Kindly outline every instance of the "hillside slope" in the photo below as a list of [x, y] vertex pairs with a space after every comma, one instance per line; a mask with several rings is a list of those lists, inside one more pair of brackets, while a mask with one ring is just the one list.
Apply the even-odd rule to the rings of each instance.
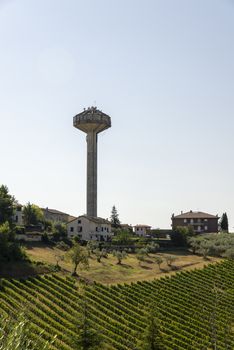
[[203, 269], [179, 273], [174, 276], [151, 281], [107, 287], [100, 284], [85, 286], [85, 292], [78, 289], [71, 278], [63, 278], [56, 275], [47, 275], [28, 279], [23, 281], [2, 279], [2, 287], [0, 293], [0, 313], [16, 314], [23, 309], [31, 322], [32, 337], [39, 337], [40, 331], [44, 330], [41, 339], [49, 339], [56, 335], [57, 337], [52, 348], [60, 350], [74, 350], [73, 342], [77, 334], [77, 322], [80, 317], [82, 301], [85, 297], [89, 312], [89, 318], [94, 328], [98, 329], [106, 343], [112, 345], [115, 350], [133, 350], [147, 323], [147, 309], [153, 306], [157, 311], [158, 319], [163, 336], [166, 350], [182, 350], [189, 349], [193, 350], [212, 349], [212, 343], [216, 342], [218, 350], [234, 349], [234, 336], [230, 334], [231, 326], [234, 322], [234, 261], [226, 261], [214, 265], [209, 265]]

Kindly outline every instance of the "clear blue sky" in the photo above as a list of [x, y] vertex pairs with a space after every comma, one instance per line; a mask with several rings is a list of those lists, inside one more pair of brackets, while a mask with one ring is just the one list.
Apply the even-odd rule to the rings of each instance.
[[171, 214], [192, 209], [217, 214], [227, 211], [232, 231], [234, 224], [234, 164], [233, 160], [234, 138], [234, 0], [228, 0], [68, 0], [0, 0], [0, 154], [1, 160], [0, 183], [6, 184], [22, 205], [29, 201], [44, 207], [55, 208], [77, 216], [86, 212], [86, 149], [85, 134], [72, 127], [72, 117], [87, 107], [94, 104], [112, 117], [112, 128], [100, 134], [98, 161], [98, 215], [109, 218], [112, 205], [116, 204], [122, 223], [143, 223], [162, 228], [170, 227]]

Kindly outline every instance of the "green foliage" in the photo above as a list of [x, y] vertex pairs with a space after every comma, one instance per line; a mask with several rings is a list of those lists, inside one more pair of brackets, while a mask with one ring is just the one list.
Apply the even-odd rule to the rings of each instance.
[[112, 208], [110, 219], [112, 226], [116, 228], [120, 227], [120, 224], [119, 215], [115, 206], [115, 204]]
[[84, 247], [80, 246], [78, 243], [74, 243], [74, 244], [71, 249], [67, 252], [67, 257], [72, 263], [74, 267], [73, 269], [72, 276], [76, 276], [77, 274], [77, 270], [78, 266], [82, 267], [83, 268], [88, 268], [89, 266], [88, 256], [87, 251]]
[[13, 230], [10, 226], [8, 222], [6, 222], [1, 225], [0, 226], [0, 261], [15, 261], [24, 260], [26, 257], [25, 251], [15, 239], [14, 231]]
[[98, 248], [93, 251], [95, 252], [93, 252], [96, 257], [97, 261], [98, 262], [100, 263], [102, 258], [107, 258], [108, 256], [106, 249], [100, 249]]
[[[38, 340], [32, 340], [30, 336], [31, 332], [30, 327], [30, 322], [22, 312], [18, 317], [16, 321], [11, 318], [7, 317], [3, 317], [0, 321], [0, 350], [47, 350], [51, 349], [51, 345], [53, 344], [53, 341], [47, 341], [43, 344]], [[43, 335], [43, 331], [40, 332], [39, 337]]]
[[176, 260], [176, 257], [174, 256], [166, 256], [165, 260], [166, 260], [168, 266], [171, 267], [173, 262], [177, 261]]
[[[53, 339], [56, 333], [53, 345], [53, 350], [78, 350], [85, 343], [81, 339], [89, 341], [92, 350], [91, 344], [95, 338], [100, 336], [105, 344], [97, 342], [99, 346], [98, 350], [139, 350], [149, 349], [152, 344], [168, 350], [211, 350], [216, 348], [222, 350], [232, 350], [234, 342], [233, 327], [234, 303], [234, 260], [226, 260], [221, 263], [208, 265], [203, 269], [198, 269], [191, 271], [183, 271], [171, 278], [167, 277], [150, 281], [140, 281], [136, 283], [105, 286], [98, 283], [78, 285], [73, 278], [64, 278], [56, 274], [21, 280], [3, 279], [0, 294], [0, 314], [20, 313], [22, 305], [26, 305], [30, 329], [27, 339], [40, 342], [37, 349], [41, 350], [48, 339]], [[84, 304], [85, 298], [86, 310]]]
[[226, 248], [228, 249], [224, 252], [226, 253], [223, 253], [223, 257], [225, 257], [229, 259], [233, 259], [234, 261], [234, 246], [232, 247]]
[[231, 250], [234, 246], [234, 234], [222, 233], [218, 234], [208, 234], [200, 236], [192, 237], [189, 240], [189, 244], [195, 254], [196, 253], [203, 255], [204, 258], [207, 258], [208, 255], [221, 257], [222, 256], [226, 256], [226, 252]]
[[171, 235], [171, 239], [174, 245], [177, 246], [184, 247], [188, 245], [188, 242], [189, 238], [193, 236], [194, 234], [193, 228], [190, 226], [187, 227], [183, 226], [179, 226], [174, 230], [172, 231]]
[[99, 242], [97, 241], [93, 241], [91, 240], [87, 242], [87, 246], [86, 246], [89, 256], [94, 253], [95, 250], [99, 248]]
[[80, 317], [78, 321], [77, 330], [77, 337], [75, 338], [74, 345], [74, 349], [79, 350], [99, 350], [101, 349], [103, 344], [103, 340], [98, 332], [92, 326], [89, 319], [90, 311], [88, 306], [88, 302], [85, 299], [85, 295], [82, 299], [81, 306], [81, 310], [80, 308], [81, 313]]
[[1, 185], [0, 188], [0, 225], [6, 222], [12, 223], [12, 219], [14, 211], [14, 204], [15, 200], [13, 196], [10, 195], [7, 186], [3, 185]]
[[221, 231], [227, 232], [229, 231], [228, 226], [229, 228], [228, 221], [227, 213], [226, 212], [222, 214], [222, 216], [220, 220], [220, 225]]
[[139, 248], [141, 249], [137, 249], [136, 252], [136, 257], [139, 261], [139, 263], [143, 262], [143, 260], [144, 262], [148, 254], [148, 249], [146, 248]]
[[121, 264], [120, 265], [122, 264], [122, 260], [126, 258], [127, 256], [127, 255], [126, 251], [113, 250], [115, 251], [113, 251], [113, 257], [114, 255], [117, 259], [117, 264]]
[[165, 347], [163, 343], [163, 338], [162, 334], [160, 330], [159, 323], [155, 314], [155, 308], [153, 305], [147, 317], [148, 321], [148, 324], [143, 334], [142, 338], [139, 342], [137, 348], [137, 350], [163, 350], [166, 348]]
[[52, 232], [53, 240], [55, 241], [59, 241], [65, 239], [66, 239], [67, 235], [67, 228], [65, 223], [60, 222], [56, 222], [52, 224]]
[[158, 265], [159, 269], [161, 269], [161, 265], [163, 262], [163, 261], [162, 257], [158, 256], [157, 255], [154, 259], [156, 264]]
[[123, 244], [121, 245], [128, 244], [131, 238], [131, 233], [127, 230], [119, 230], [118, 229], [117, 234], [115, 238], [115, 241], [119, 243], [117, 244]]
[[160, 247], [158, 243], [153, 242], [148, 244], [147, 245], [146, 247], [149, 253], [154, 253], [158, 252], [158, 251]]
[[37, 225], [43, 222], [44, 219], [43, 212], [38, 206], [29, 202], [23, 208], [24, 221], [25, 225], [29, 226], [30, 225]]
[[56, 244], [56, 248], [63, 251], [68, 251], [70, 248], [70, 246], [64, 242], [62, 241], [61, 241]]

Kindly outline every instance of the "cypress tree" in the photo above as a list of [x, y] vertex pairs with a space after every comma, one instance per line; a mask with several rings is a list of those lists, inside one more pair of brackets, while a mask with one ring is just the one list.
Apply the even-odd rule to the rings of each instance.
[[111, 216], [110, 218], [112, 226], [116, 228], [120, 227], [120, 224], [119, 215], [115, 206], [115, 205], [112, 207]]
[[220, 221], [220, 227], [222, 231], [228, 232], [228, 219], [226, 211], [224, 214], [223, 212], [223, 214]]

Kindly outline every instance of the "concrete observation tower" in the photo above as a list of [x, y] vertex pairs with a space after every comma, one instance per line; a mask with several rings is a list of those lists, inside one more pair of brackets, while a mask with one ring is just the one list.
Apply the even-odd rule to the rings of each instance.
[[86, 138], [87, 142], [87, 215], [93, 217], [97, 217], [97, 144], [98, 134], [111, 126], [111, 118], [95, 107], [89, 107], [89, 108], [78, 114], [73, 118], [73, 126], [79, 129], [87, 134]]

